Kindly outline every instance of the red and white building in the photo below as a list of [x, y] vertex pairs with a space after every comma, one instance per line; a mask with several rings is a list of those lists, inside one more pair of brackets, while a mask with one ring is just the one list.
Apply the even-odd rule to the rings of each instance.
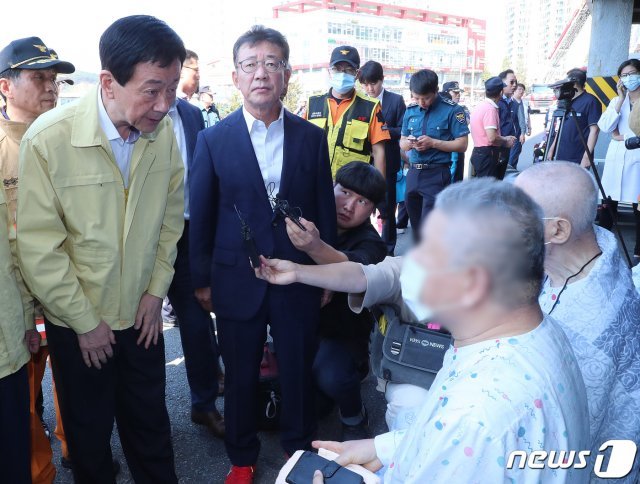
[[291, 62], [295, 76], [299, 76], [307, 93], [327, 90], [327, 69], [331, 51], [339, 45], [351, 45], [358, 49], [362, 63], [372, 59], [379, 62], [384, 66], [386, 87], [406, 95], [410, 75], [420, 68], [429, 68], [437, 72], [441, 83], [456, 80], [469, 91], [472, 84], [477, 88], [482, 88], [481, 75], [485, 66], [486, 20], [366, 0], [307, 0], [286, 2], [273, 8], [274, 26], [286, 35], [291, 46]]

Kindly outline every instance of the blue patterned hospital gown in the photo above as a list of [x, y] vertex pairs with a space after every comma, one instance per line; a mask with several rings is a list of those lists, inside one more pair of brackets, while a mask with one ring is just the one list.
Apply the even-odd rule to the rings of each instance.
[[500, 483], [585, 483], [585, 471], [550, 469], [505, 469], [511, 451], [556, 450], [588, 450], [589, 436], [586, 395], [580, 372], [566, 336], [553, 320], [546, 317], [537, 328], [519, 336], [487, 341], [459, 348], [450, 348], [446, 354], [443, 367], [437, 375], [417, 420], [411, 428], [381, 435], [375, 438], [376, 452], [385, 466], [384, 483], [441, 483], [445, 484]]
[[[561, 326], [570, 340], [584, 379], [589, 407], [591, 443], [589, 447], [595, 456], [602, 444], [610, 439], [632, 440], [640, 447], [640, 297], [632, 281], [631, 273], [612, 233], [596, 226], [597, 241], [602, 253], [587, 277], [568, 285], [562, 294], [551, 315]], [[547, 280], [540, 297], [541, 308], [548, 313], [556, 301], [560, 288], [553, 288]], [[636, 483], [639, 476], [640, 456], [636, 458], [633, 471], [623, 479], [602, 481], [609, 483]]]

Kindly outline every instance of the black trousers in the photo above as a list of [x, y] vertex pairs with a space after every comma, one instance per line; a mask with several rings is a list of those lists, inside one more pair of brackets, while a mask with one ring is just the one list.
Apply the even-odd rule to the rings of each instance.
[[[613, 200], [609, 202], [603, 202], [603, 206], [600, 212], [600, 226], [609, 230], [612, 230], [614, 222], [608, 210], [604, 204], [606, 203], [610, 203], [617, 222], [618, 208], [618, 201]], [[638, 204], [633, 203], [632, 207], [635, 223], [635, 231], [636, 235], [634, 249], [634, 255], [640, 256], [640, 213], [638, 210]]]
[[384, 204], [383, 223], [382, 237], [387, 247], [387, 253], [393, 256], [397, 240], [395, 212], [396, 214], [396, 184], [397, 170], [394, 170], [394, 167], [392, 163], [387, 162], [386, 173], [387, 190], [386, 195], [386, 203]]
[[0, 482], [15, 484], [31, 484], [30, 437], [30, 401], [27, 366], [25, 365], [16, 372], [0, 379]]
[[[485, 147], [474, 147], [472, 153], [470, 161], [474, 168], [476, 177], [486, 177], [491, 176], [501, 180], [503, 179], [507, 168], [509, 149], [507, 149], [504, 153], [497, 147], [487, 146]], [[507, 158], [503, 159], [503, 158], [506, 153]]]
[[456, 182], [462, 181], [464, 178], [465, 152], [461, 152], [459, 154], [458, 152], [458, 157], [456, 165], [456, 168], [453, 177], [453, 181]]
[[398, 204], [398, 215], [396, 225], [398, 229], [405, 229], [408, 227], [409, 219], [408, 214], [406, 208], [405, 202], [404, 201]]
[[115, 331], [114, 356], [99, 370], [93, 367], [88, 368], [83, 361], [76, 334], [73, 330], [57, 326], [45, 321], [53, 370], [70, 457], [73, 461], [74, 480], [78, 484], [112, 484], [116, 482], [113, 469], [110, 441], [115, 417], [124, 453], [135, 484], [177, 483], [171, 439], [170, 423], [165, 403], [165, 363], [164, 340], [161, 334], [157, 346], [151, 345], [148, 350], [135, 344], [140, 332], [133, 328]]
[[226, 434], [225, 441], [228, 456], [234, 466], [251, 466], [256, 464], [260, 447], [257, 435], [257, 395], [259, 374], [268, 323], [274, 341], [282, 395], [282, 409], [280, 425], [281, 442], [285, 452], [291, 456], [298, 449], [309, 449], [316, 431], [317, 424], [314, 402], [315, 397], [312, 373], [312, 367], [317, 347], [317, 332], [320, 304], [320, 291], [296, 284], [289, 286], [269, 286], [264, 302], [255, 317], [250, 320], [236, 321], [217, 316], [220, 335], [220, 346], [225, 366], [225, 394], [224, 409]]
[[419, 170], [415, 168], [411, 167], [407, 175], [407, 180], [405, 200], [405, 204], [411, 224], [413, 238], [415, 242], [420, 241], [420, 236], [421, 224], [433, 208], [437, 194], [448, 186], [451, 182], [450, 164], [434, 164], [427, 168]]
[[220, 370], [218, 360], [219, 352], [213, 333], [213, 326], [210, 314], [203, 309], [195, 298], [191, 275], [189, 256], [188, 222], [185, 220], [185, 227], [182, 236], [177, 245], [178, 252], [174, 265], [175, 273], [168, 294], [169, 299], [180, 323], [179, 328], [185, 360], [185, 365], [191, 396], [192, 409], [201, 412], [209, 412], [215, 410], [215, 404], [218, 393], [218, 378]]

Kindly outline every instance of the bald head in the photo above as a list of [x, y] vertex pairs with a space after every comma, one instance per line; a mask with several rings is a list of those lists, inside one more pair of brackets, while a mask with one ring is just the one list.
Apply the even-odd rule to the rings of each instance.
[[576, 238], [593, 231], [593, 224], [597, 213], [598, 193], [596, 185], [590, 174], [578, 164], [566, 162], [545, 162], [535, 164], [521, 173], [514, 184], [522, 189], [541, 206], [546, 217], [558, 217], [568, 220], [571, 224], [571, 237]]

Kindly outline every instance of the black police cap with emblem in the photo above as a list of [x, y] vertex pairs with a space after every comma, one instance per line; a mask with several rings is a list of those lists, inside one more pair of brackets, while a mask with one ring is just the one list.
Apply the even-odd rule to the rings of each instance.
[[461, 90], [459, 86], [459, 82], [455, 81], [452, 81], [448, 82], [444, 82], [442, 91], [445, 92], [453, 91], [456, 92], [461, 92]]
[[331, 55], [330, 62], [331, 67], [340, 62], [346, 62], [356, 69], [360, 68], [360, 59], [358, 51], [354, 47], [348, 46], [339, 46], [334, 49]]
[[39, 37], [30, 37], [12, 41], [0, 51], [0, 73], [10, 69], [25, 69], [36, 70], [53, 68], [60, 73], [69, 74], [74, 72], [75, 68], [73, 64], [60, 60], [55, 52], [47, 47]]

